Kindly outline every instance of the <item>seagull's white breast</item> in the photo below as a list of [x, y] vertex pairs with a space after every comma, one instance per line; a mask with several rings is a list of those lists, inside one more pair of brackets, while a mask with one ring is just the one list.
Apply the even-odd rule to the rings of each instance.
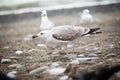
[[80, 22], [83, 23], [89, 22], [92, 23], [93, 22], [93, 18], [92, 15], [88, 14], [82, 14], [81, 17]]

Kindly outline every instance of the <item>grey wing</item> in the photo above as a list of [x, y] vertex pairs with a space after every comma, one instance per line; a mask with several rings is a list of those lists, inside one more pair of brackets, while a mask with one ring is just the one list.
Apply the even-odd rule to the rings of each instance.
[[65, 41], [70, 41], [76, 38], [77, 34], [78, 34], [76, 30], [72, 27], [64, 27], [62, 28], [57, 29], [59, 30], [55, 30], [57, 31], [52, 34], [52, 35], [55, 39]]

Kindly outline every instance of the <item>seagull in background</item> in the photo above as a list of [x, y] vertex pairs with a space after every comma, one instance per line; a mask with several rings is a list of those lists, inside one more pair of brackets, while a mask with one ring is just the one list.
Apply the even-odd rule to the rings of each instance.
[[54, 26], [54, 24], [48, 19], [47, 12], [48, 11], [44, 10], [42, 11], [41, 12], [41, 23], [40, 28], [41, 32], [43, 30], [49, 30], [53, 28]]
[[87, 35], [87, 34], [91, 34], [100, 29], [101, 28], [94, 28], [92, 29], [78, 26], [68, 25], [63, 25], [65, 26], [61, 26], [55, 27], [50, 30], [46, 30], [42, 31], [36, 35], [33, 36], [33, 38], [40, 37], [46, 39], [46, 42], [59, 43], [68, 43], [77, 39], [80, 37]]
[[90, 23], [99, 23], [100, 21], [100, 20], [93, 18], [94, 17], [90, 14], [90, 10], [86, 9], [85, 8], [82, 12], [81, 16], [80, 17], [80, 22], [81, 24]]

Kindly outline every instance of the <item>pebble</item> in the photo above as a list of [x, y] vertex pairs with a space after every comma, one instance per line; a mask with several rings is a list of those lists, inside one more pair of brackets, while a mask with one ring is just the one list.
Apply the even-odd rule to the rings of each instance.
[[67, 48], [71, 48], [75, 45], [72, 44], [67, 44]]
[[79, 60], [77, 59], [73, 60], [69, 63], [72, 64], [79, 64]]
[[50, 69], [46, 70], [48, 71], [50, 75], [59, 75], [63, 73], [65, 73], [63, 72], [67, 69], [63, 68], [56, 68], [54, 69]]
[[14, 68], [20, 65], [21, 64], [12, 64], [7, 67], [11, 68]]
[[61, 47], [61, 50], [65, 50], [67, 48], [65, 47]]
[[42, 48], [46, 48], [48, 47], [44, 44], [37, 44], [38, 47]]
[[42, 66], [44, 67], [40, 67], [29, 72], [29, 75], [36, 74], [34, 73], [39, 73], [44, 71], [49, 67], [47, 66]]
[[23, 54], [23, 52], [24, 51], [18, 50], [14, 53], [18, 55]]
[[12, 62], [11, 59], [1, 59], [1, 63], [8, 63]]
[[8, 72], [7, 75], [8, 77], [12, 78], [12, 79], [16, 77], [16, 75], [14, 75], [18, 72], [14, 71], [10, 71], [12, 72]]
[[85, 57], [85, 55], [83, 54], [81, 54], [77, 56], [81, 57]]
[[94, 50], [98, 50], [98, 48], [96, 47], [94, 48], [92, 49]]
[[87, 48], [85, 48], [85, 50], [90, 50]]
[[73, 59], [77, 58], [77, 55], [75, 54], [66, 54], [68, 55], [64, 55], [63, 58], [69, 59]]
[[30, 56], [25, 57], [30, 60], [32, 60], [34, 58]]
[[17, 71], [18, 70], [22, 70], [25, 69], [25, 65], [20, 65], [16, 66]]
[[51, 64], [51, 67], [55, 68], [53, 67], [58, 67], [60, 65], [56, 62], [55, 62]]
[[9, 49], [11, 47], [7, 46], [4, 46], [3, 49]]
[[97, 57], [98, 55], [94, 53], [90, 53], [89, 55], [88, 53], [88, 57]]
[[12, 56], [8, 58], [12, 59], [10, 60], [18, 60], [19, 58], [20, 57]]
[[29, 53], [35, 51], [41, 51], [38, 49], [32, 49], [27, 52]]
[[85, 58], [75, 58], [80, 62], [90, 61], [93, 60], [98, 59], [98, 57], [87, 57]]
[[58, 80], [68, 80], [69, 77], [67, 76], [63, 76]]
[[110, 48], [114, 48], [114, 44], [110, 44], [109, 47]]

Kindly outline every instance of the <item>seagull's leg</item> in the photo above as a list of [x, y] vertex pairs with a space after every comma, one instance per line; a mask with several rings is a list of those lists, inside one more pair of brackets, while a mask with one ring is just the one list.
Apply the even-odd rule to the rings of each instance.
[[74, 44], [73, 45], [70, 41], [68, 44], [66, 44], [67, 49], [72, 48], [73, 48]]
[[74, 44], [70, 42], [66, 43], [65, 47], [66, 45], [66, 51], [67, 49], [66, 53], [68, 56], [68, 54], [71, 50], [73, 48]]

